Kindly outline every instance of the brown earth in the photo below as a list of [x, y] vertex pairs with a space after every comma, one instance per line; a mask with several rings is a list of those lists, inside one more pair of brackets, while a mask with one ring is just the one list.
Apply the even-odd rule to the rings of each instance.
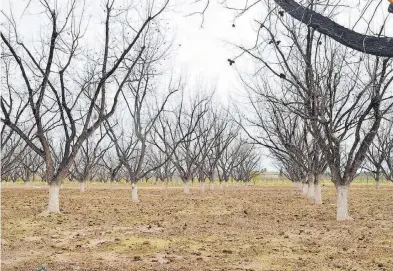
[[331, 185], [323, 187], [324, 204], [320, 206], [313, 205], [309, 200], [299, 195], [288, 186], [229, 187], [223, 192], [211, 190], [202, 195], [197, 187], [191, 188], [192, 195], [184, 195], [180, 187], [169, 189], [169, 199], [165, 200], [162, 187], [143, 187], [139, 189], [140, 204], [131, 204], [129, 189], [117, 189], [113, 191], [103, 186], [91, 186], [83, 195], [75, 188], [66, 187], [61, 190], [61, 215], [37, 216], [45, 207], [47, 196], [47, 188], [2, 188], [2, 249], [1, 264], [2, 270], [35, 270], [42, 264], [46, 264], [49, 270], [241, 270], [393, 270], [393, 185], [385, 185], [379, 192], [371, 185], [352, 185], [350, 189], [350, 213], [355, 221], [340, 223], [335, 221], [335, 190]]

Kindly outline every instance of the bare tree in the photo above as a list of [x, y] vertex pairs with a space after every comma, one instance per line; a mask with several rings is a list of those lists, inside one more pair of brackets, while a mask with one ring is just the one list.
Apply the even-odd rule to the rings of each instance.
[[167, 55], [170, 45], [165, 45], [165, 36], [153, 34], [145, 36], [143, 41], [144, 51], [136, 65], [135, 69], [129, 76], [129, 81], [126, 86], [121, 92], [125, 109], [122, 115], [123, 123], [119, 123], [119, 128], [117, 132], [108, 123], [107, 126], [110, 137], [115, 147], [119, 159], [127, 171], [128, 177], [132, 184], [132, 202], [138, 202], [137, 182], [142, 179], [146, 178], [160, 166], [153, 163], [148, 153], [154, 151], [155, 145], [151, 143], [154, 136], [154, 127], [156, 123], [165, 110], [168, 101], [178, 92], [182, 90], [183, 84], [181, 80], [173, 82], [171, 78], [166, 90], [160, 89], [163, 84], [163, 76], [166, 72], [158, 67]]
[[[84, 3], [71, 0], [53, 4], [46, 1], [41, 1], [38, 8], [42, 10], [37, 17], [42, 16], [41, 22], [47, 26], [42, 28], [42, 38], [34, 41], [34, 46], [24, 40], [18, 31], [18, 26], [12, 12], [5, 14], [8, 25], [2, 28], [1, 38], [5, 45], [7, 57], [18, 69], [16, 83], [23, 81], [23, 103], [29, 104], [24, 112], [34, 117], [31, 121], [38, 141], [32, 141], [22, 128], [22, 123], [16, 112], [10, 112], [6, 99], [11, 100], [16, 98], [12, 94], [1, 99], [2, 116], [1, 121], [16, 133], [45, 161], [46, 179], [50, 186], [47, 213], [59, 213], [59, 190], [62, 179], [67, 175], [82, 144], [104, 122], [114, 114], [119, 96], [129, 77], [145, 49], [143, 42], [139, 42], [148, 32], [156, 30], [153, 24], [164, 11], [168, 2], [166, 1], [161, 5], [149, 2], [138, 11], [138, 5], [126, 4], [115, 4], [114, 0], [107, 0], [104, 7], [103, 39], [96, 40], [94, 49], [87, 47], [86, 37], [88, 23], [84, 20], [87, 7]], [[120, 26], [121, 32], [116, 34], [116, 26]], [[31, 9], [30, 2], [25, 10]], [[57, 155], [59, 163], [54, 163]]]
[[[337, 88], [326, 88], [330, 90], [325, 97], [329, 99], [330, 103], [329, 107], [324, 107], [325, 112], [318, 114], [317, 121], [312, 122], [312, 128], [313, 134], [324, 153], [327, 159], [332, 175], [332, 180], [336, 185], [338, 196], [338, 201], [337, 220], [344, 220], [351, 219], [348, 214], [347, 194], [348, 186], [354, 179], [366, 156], [368, 150], [376, 135], [383, 117], [393, 107], [392, 99], [388, 95], [389, 86], [393, 81], [391, 62], [389, 59], [382, 60], [376, 59], [369, 74], [368, 80], [361, 86], [353, 86], [348, 92], [344, 102], [337, 92]], [[354, 100], [349, 98], [353, 90], [357, 92]], [[352, 144], [348, 141], [348, 137], [353, 139]], [[322, 125], [322, 130], [318, 127], [317, 122]], [[361, 132], [363, 127], [365, 127], [363, 133]], [[326, 115], [331, 116], [326, 119]]]
[[[211, 184], [211, 190], [214, 189], [215, 171], [217, 171], [217, 167], [220, 159], [223, 154], [238, 134], [239, 129], [235, 122], [230, 119], [229, 113], [219, 112], [213, 114], [213, 118], [214, 122], [212, 132], [212, 143], [210, 149], [207, 154], [206, 161], [205, 173]], [[223, 190], [222, 182], [220, 182], [220, 190]]]
[[216, 136], [214, 129], [215, 124], [217, 116], [214, 113], [210, 107], [209, 110], [203, 116], [200, 120], [197, 127], [195, 133], [197, 136], [194, 142], [195, 142], [194, 148], [192, 148], [189, 150], [195, 158], [194, 163], [196, 177], [201, 185], [201, 192], [204, 193], [205, 191], [205, 183], [206, 179], [210, 179], [210, 189], [214, 191], [214, 173], [215, 167], [210, 167], [209, 159], [209, 155], [213, 150], [216, 140]]
[[[393, 104], [389, 89], [393, 80], [391, 64], [391, 59], [371, 59], [336, 44], [319, 34], [310, 27], [298, 25], [293, 21], [286, 19], [277, 14], [268, 21], [261, 25], [260, 34], [260, 46], [253, 51], [242, 48], [244, 52], [262, 64], [257, 68], [265, 85], [256, 84], [252, 86], [246, 83], [249, 88], [263, 91], [265, 97], [284, 107], [289, 111], [304, 119], [307, 123], [307, 129], [314, 139], [326, 160], [332, 174], [332, 180], [335, 184], [337, 189], [337, 220], [349, 220], [347, 196], [348, 186], [353, 180], [365, 157], [367, 151], [376, 134], [383, 116], [389, 112]], [[275, 60], [268, 59], [263, 50], [270, 45], [275, 53]], [[274, 75], [277, 80], [266, 80], [270, 75]], [[280, 85], [279, 92], [273, 85]], [[262, 71], [267, 71], [269, 75], [262, 75]], [[281, 34], [283, 39], [277, 39]]]
[[389, 180], [393, 182], [393, 123], [390, 117], [389, 121], [384, 123], [378, 134], [376, 143], [374, 142], [378, 150], [378, 154], [384, 158], [384, 162], [382, 164], [382, 172], [385, 179], [389, 181]]
[[111, 146], [110, 144], [104, 145], [106, 133], [101, 132], [100, 134], [91, 136], [84, 141], [80, 150], [77, 155], [75, 159], [72, 167], [70, 171], [72, 178], [79, 181], [80, 185], [80, 192], [83, 193], [85, 192], [86, 184], [91, 181], [95, 178], [98, 171], [97, 167], [105, 154]]
[[[168, 185], [173, 179], [174, 174], [176, 169], [172, 162], [168, 157], [170, 157], [174, 146], [169, 147], [169, 143], [166, 139], [166, 130], [165, 126], [161, 126], [164, 132], [160, 135], [165, 138], [164, 139], [166, 143], [162, 143], [160, 147], [161, 151], [151, 152], [150, 154], [152, 157], [153, 163], [156, 168], [153, 174], [157, 181], [162, 181], [164, 184], [165, 194], [164, 196], [166, 200], [168, 197]], [[159, 139], [155, 138], [155, 144], [159, 144]]]
[[[28, 147], [20, 136], [7, 126], [2, 124], [1, 131], [1, 177], [4, 181], [17, 167], [19, 167], [23, 157], [23, 155]], [[7, 94], [2, 94], [2, 103], [4, 103], [3, 109], [8, 114], [14, 113], [16, 121], [23, 118], [23, 114], [28, 104], [20, 99], [20, 95], [23, 95], [11, 84], [15, 79], [13, 75], [15, 68], [12, 61], [8, 58], [6, 53], [2, 52], [2, 57], [1, 68], [5, 71], [1, 81], [2, 89], [7, 90]], [[20, 128], [24, 130], [28, 137], [32, 139], [32, 130], [26, 123]], [[16, 99], [11, 96], [17, 97]]]
[[205, 134], [206, 130], [198, 128], [199, 123], [210, 108], [210, 103], [211, 97], [199, 96], [196, 97], [191, 100], [190, 104], [184, 102], [184, 96], [182, 96], [182, 101], [175, 111], [176, 119], [176, 125], [168, 126], [168, 134], [169, 142], [178, 142], [178, 145], [171, 159], [176, 168], [178, 174], [184, 184], [184, 193], [189, 195], [189, 183], [198, 170], [198, 166], [197, 162], [203, 160], [200, 156], [206, 154], [197, 142]]
[[99, 162], [99, 166], [104, 168], [106, 171], [108, 176], [107, 177], [109, 180], [111, 188], [113, 189], [113, 183], [119, 181], [119, 173], [121, 169], [122, 165], [112, 147], [112, 148], [107, 151], [101, 158]]
[[279, 102], [271, 99], [266, 93], [265, 89], [254, 89], [254, 91], [249, 93], [249, 100], [251, 111], [244, 113], [242, 117], [243, 123], [239, 120], [238, 122], [243, 128], [251, 139], [253, 143], [267, 148], [272, 156], [278, 163], [280, 168], [284, 169], [285, 176], [294, 182], [294, 187], [302, 191], [303, 195], [307, 196], [314, 200], [318, 204], [322, 203], [321, 187], [319, 183], [319, 177], [325, 170], [327, 166], [326, 160], [319, 149], [317, 144], [308, 130], [308, 123], [299, 115], [294, 113]]
[[[155, 110], [151, 108], [148, 109], [155, 114], [147, 119], [141, 113], [142, 106], [143, 107], [149, 106], [144, 101], [136, 100], [133, 107], [127, 106], [130, 114], [134, 122], [129, 131], [122, 127], [116, 131], [108, 123], [107, 128], [111, 139], [114, 145], [118, 159], [127, 172], [127, 176], [132, 185], [132, 202], [139, 202], [138, 193], [137, 182], [158, 169], [168, 162], [169, 157], [165, 156], [165, 160], [157, 164], [153, 157], [148, 153], [160, 151], [162, 150], [155, 148], [156, 144], [151, 144], [154, 132], [153, 128], [160, 115], [163, 113], [165, 105], [169, 98], [177, 89], [168, 93], [160, 107]], [[139, 94], [135, 97], [146, 97], [146, 94]]]
[[237, 157], [244, 143], [242, 140], [236, 140], [236, 137], [224, 150], [220, 156], [217, 162], [217, 169], [218, 177], [221, 187], [223, 182], [225, 182], [228, 187], [229, 181], [232, 175], [233, 177], [233, 172], [234, 168], [238, 165], [239, 160]]
[[37, 174], [42, 167], [44, 163], [44, 162], [41, 156], [34, 152], [29, 148], [27, 148], [23, 154], [22, 163], [25, 173], [26, 178], [25, 180], [28, 184], [30, 181], [30, 177], [32, 174], [32, 179], [33, 183], [35, 182]]
[[389, 165], [389, 156], [393, 149], [392, 146], [393, 144], [392, 123], [387, 121], [383, 121], [377, 134], [367, 152], [365, 161], [363, 167], [365, 169], [371, 173], [376, 183], [376, 189], [380, 189], [380, 180], [382, 175], [389, 176], [389, 174], [385, 174], [390, 170], [385, 170], [384, 165]]
[[1, 147], [1, 177], [2, 181], [6, 181], [10, 176], [16, 169], [21, 164], [23, 155], [25, 151], [28, 146], [24, 143], [22, 139], [16, 135], [17, 136], [11, 136]]
[[232, 178], [238, 183], [243, 182], [243, 184], [248, 185], [251, 180], [259, 175], [259, 167], [260, 157], [256, 150], [255, 151], [255, 146], [248, 144], [242, 143], [240, 148], [236, 156], [236, 164], [232, 171]]

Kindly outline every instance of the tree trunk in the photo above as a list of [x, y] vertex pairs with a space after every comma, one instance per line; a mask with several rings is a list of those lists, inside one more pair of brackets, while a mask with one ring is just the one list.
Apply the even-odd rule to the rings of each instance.
[[376, 189], [380, 189], [380, 181], [379, 183], [380, 179], [380, 174], [381, 173], [377, 172], [375, 178], [376, 185]]
[[315, 190], [314, 185], [314, 175], [313, 173], [309, 173], [308, 176], [308, 186], [307, 197], [311, 198], [309, 199], [314, 199], [314, 194]]
[[302, 186], [302, 193], [305, 197], [308, 193], [308, 184], [307, 183], [303, 183]]
[[59, 204], [59, 199], [60, 183], [56, 182], [51, 182], [49, 185], [49, 199], [47, 212], [50, 213], [60, 213]]
[[201, 192], [204, 193], [205, 191], [205, 183], [206, 182], [202, 181], [201, 188]]
[[321, 186], [318, 182], [318, 184], [315, 184], [314, 188], [315, 192], [314, 198], [315, 200], [315, 204], [322, 204], [322, 199]]
[[25, 184], [26, 186], [30, 186], [30, 171], [29, 170], [25, 170], [27, 171], [25, 179]]
[[314, 175], [314, 196], [315, 204], [322, 204], [322, 197], [321, 190], [320, 179], [321, 175], [317, 173], [315, 174]]
[[185, 181], [184, 184], [184, 193], [186, 194], [190, 194], [189, 185], [188, 181]]
[[139, 202], [138, 195], [138, 191], [137, 184], [136, 182], [132, 182], [132, 202], [136, 203]]
[[214, 191], [214, 182], [210, 181], [210, 191]]
[[86, 182], [85, 181], [81, 181], [83, 182], [80, 182], [80, 193], [84, 193], [85, 191]]
[[223, 185], [221, 181], [219, 184], [219, 187], [220, 191], [223, 191]]
[[353, 219], [349, 216], [348, 207], [348, 185], [338, 185], [336, 186], [337, 198], [337, 221], [342, 221], [351, 220]]
[[314, 182], [312, 182], [308, 184], [307, 198], [308, 196], [310, 199], [314, 199], [315, 197], [315, 189]]

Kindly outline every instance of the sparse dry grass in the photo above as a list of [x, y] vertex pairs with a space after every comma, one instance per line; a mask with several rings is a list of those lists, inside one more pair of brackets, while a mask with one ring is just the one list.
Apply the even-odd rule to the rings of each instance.
[[61, 190], [61, 207], [63, 214], [44, 217], [37, 216], [45, 207], [47, 196], [46, 188], [29, 188], [21, 187], [2, 188], [2, 270], [33, 270], [43, 263], [47, 264], [50, 270], [393, 270], [393, 220], [392, 205], [393, 185], [385, 185], [379, 192], [371, 185], [353, 185], [350, 190], [350, 212], [355, 221], [341, 223], [335, 222], [335, 192], [332, 186], [323, 186], [324, 205], [316, 206], [292, 190], [287, 184], [251, 187], [230, 187], [224, 191], [207, 191], [203, 196], [196, 187], [191, 189], [192, 195], [185, 196], [180, 187], [169, 188], [169, 199], [165, 201], [162, 186], [140, 187], [140, 204], [131, 204], [129, 186], [117, 185], [115, 191], [101, 185], [90, 185], [85, 194], [80, 194], [76, 186], [69, 185]]

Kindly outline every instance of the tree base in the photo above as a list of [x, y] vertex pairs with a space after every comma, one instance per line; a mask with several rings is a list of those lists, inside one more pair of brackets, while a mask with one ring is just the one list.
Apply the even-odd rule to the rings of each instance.
[[349, 221], [354, 220], [349, 216], [348, 203], [348, 186], [346, 185], [339, 185], [336, 187], [337, 195], [337, 221]]
[[352, 221], [355, 220], [351, 217], [347, 217], [343, 218], [337, 218], [337, 221], [342, 222], [348, 221]]
[[322, 185], [318, 184], [314, 186], [315, 189], [314, 194], [315, 198], [314, 196], [314, 203], [318, 205], [322, 204], [322, 195], [321, 186]]

